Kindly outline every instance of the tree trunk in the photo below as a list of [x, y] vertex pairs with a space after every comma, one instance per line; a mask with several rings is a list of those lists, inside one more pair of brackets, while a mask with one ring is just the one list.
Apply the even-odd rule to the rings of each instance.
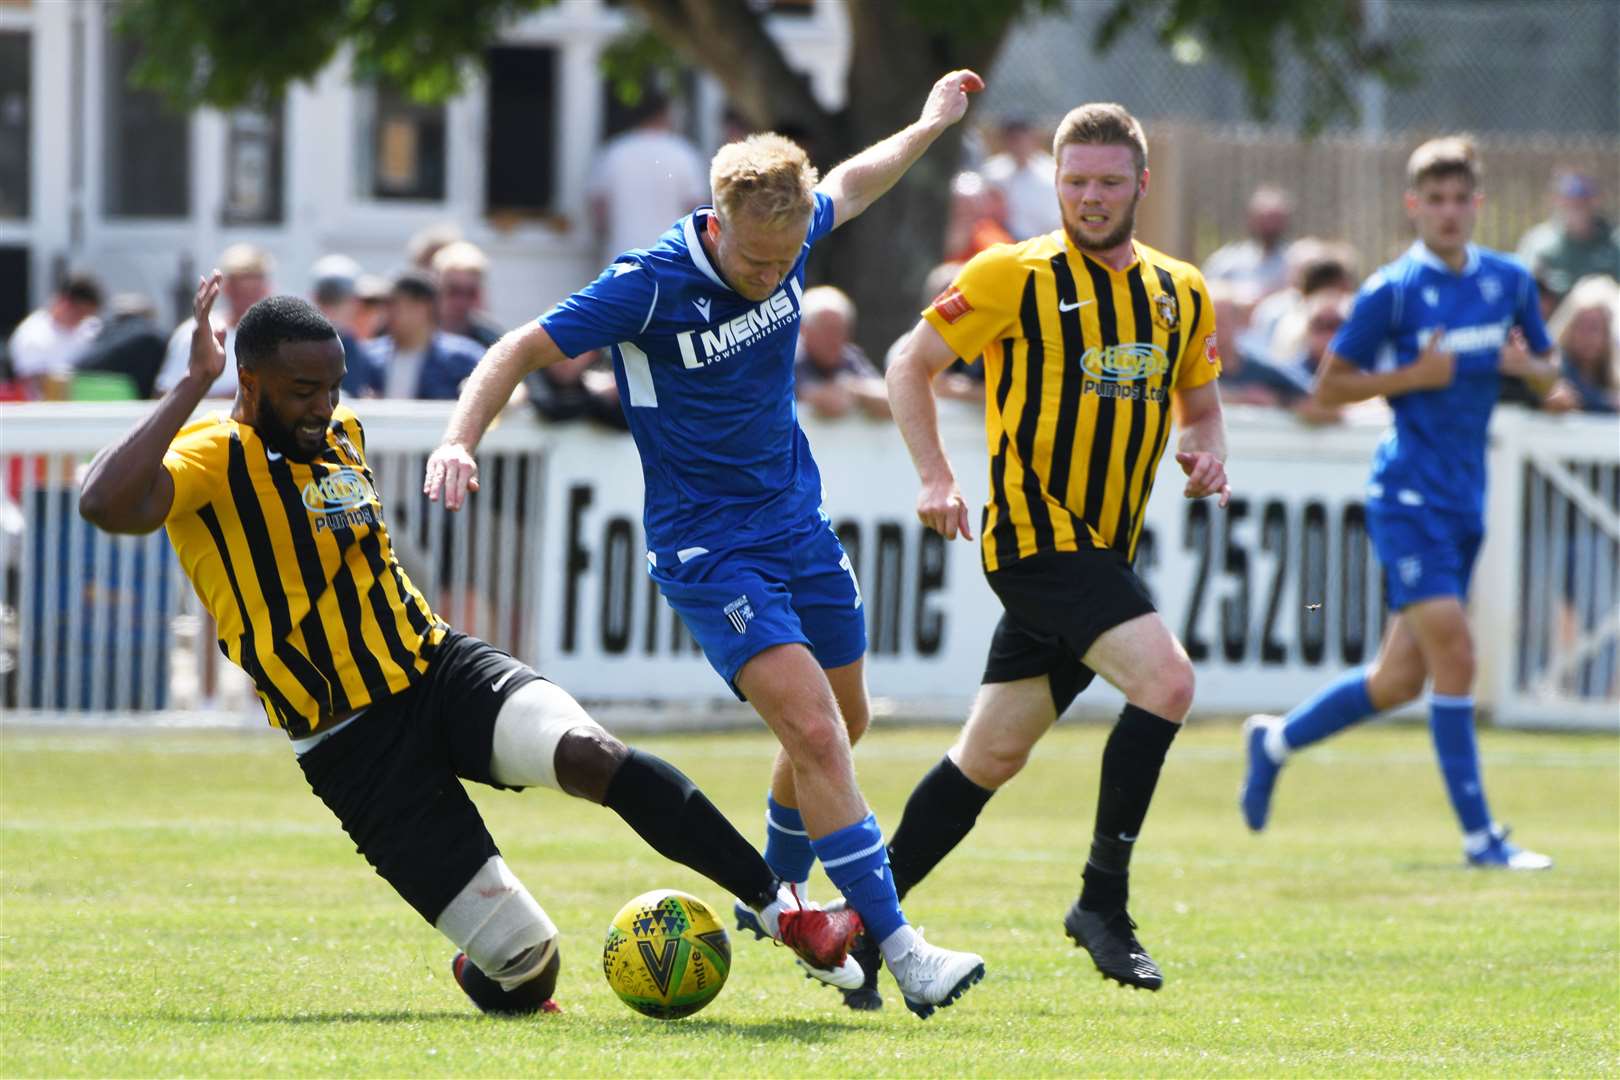
[[[895, 338], [910, 329], [927, 299], [920, 294], [928, 273], [941, 260], [952, 179], [957, 170], [965, 124], [972, 121], [972, 106], [966, 120], [948, 130], [890, 191], [856, 221], [824, 240], [818, 261], [826, 280], [847, 291], [860, 314], [855, 337], [878, 364]], [[848, 0], [852, 46], [844, 124], [849, 152], [855, 152], [907, 126], [916, 119], [934, 81], [953, 69], [967, 67], [982, 74], [999, 50], [1011, 17], [992, 33], [974, 36], [974, 41], [924, 32], [908, 14], [907, 5], [889, 0]]]

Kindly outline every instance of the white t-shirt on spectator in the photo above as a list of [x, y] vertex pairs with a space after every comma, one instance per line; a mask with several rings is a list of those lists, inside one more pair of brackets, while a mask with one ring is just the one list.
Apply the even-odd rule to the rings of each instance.
[[607, 211], [604, 258], [611, 258], [627, 249], [649, 247], [677, 220], [708, 199], [708, 167], [691, 143], [670, 131], [632, 130], [607, 141], [593, 164], [588, 189], [591, 197], [604, 199]]
[[424, 347], [409, 352], [395, 349], [388, 356], [387, 367], [384, 373], [384, 397], [396, 399], [414, 399], [417, 395], [421, 372], [427, 351]]
[[[161, 394], [173, 387], [185, 374], [189, 365], [191, 338], [195, 324], [194, 318], [187, 318], [173, 333], [169, 340], [163, 366], [156, 380], [156, 390]], [[228, 329], [224, 344], [227, 360], [223, 371], [210, 388], [207, 397], [235, 398], [238, 386], [236, 359], [234, 348], [235, 331], [233, 327]], [[210, 314], [211, 324], [217, 329], [226, 328], [225, 317], [217, 312]]]
[[18, 378], [64, 377], [70, 374], [78, 360], [100, 331], [100, 320], [94, 317], [86, 318], [72, 328], [64, 328], [55, 322], [47, 309], [41, 308], [34, 311], [18, 324], [9, 339], [8, 345], [13, 372]]
[[1008, 231], [1020, 241], [1050, 232], [1060, 227], [1062, 223], [1055, 187], [1055, 161], [1045, 153], [1033, 155], [1021, 166], [1010, 154], [998, 154], [986, 161], [981, 171], [984, 180], [1001, 190], [1006, 199]]

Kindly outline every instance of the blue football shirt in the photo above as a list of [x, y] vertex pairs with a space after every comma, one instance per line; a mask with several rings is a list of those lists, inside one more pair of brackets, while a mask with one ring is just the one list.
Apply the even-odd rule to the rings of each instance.
[[642, 461], [645, 484], [644, 527], [658, 565], [700, 549], [722, 549], [766, 541], [820, 511], [821, 479], [796, 413], [793, 372], [807, 257], [813, 244], [835, 226], [832, 198], [818, 192], [800, 257], [775, 293], [759, 303], [735, 293], [712, 264], [698, 238], [713, 210], [703, 206], [678, 222], [649, 249], [625, 252], [589, 285], [555, 305], [538, 320], [564, 353], [572, 357], [592, 349], [611, 347], [620, 398]]
[[1500, 353], [1512, 326], [1522, 329], [1533, 354], [1543, 355], [1552, 348], [1541, 316], [1536, 286], [1528, 270], [1513, 257], [1470, 245], [1463, 270], [1454, 271], [1418, 241], [1399, 258], [1374, 273], [1360, 289], [1349, 318], [1332, 342], [1331, 351], [1367, 371], [1411, 365], [1438, 328], [1444, 330], [1443, 347], [1456, 356], [1454, 376], [1450, 386], [1391, 397], [1394, 423], [1375, 454], [1368, 494], [1374, 501], [1476, 515], [1483, 514], [1487, 429], [1500, 387]]

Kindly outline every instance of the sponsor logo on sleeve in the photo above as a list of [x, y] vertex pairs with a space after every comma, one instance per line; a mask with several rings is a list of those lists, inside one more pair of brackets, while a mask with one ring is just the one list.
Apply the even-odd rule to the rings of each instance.
[[1216, 334], [1212, 333], [1205, 338], [1204, 345], [1204, 353], [1206, 361], [1213, 365], [1220, 363], [1220, 357], [1218, 349], [1217, 338]]
[[962, 292], [956, 286], [951, 286], [934, 299], [931, 307], [949, 324], [953, 324], [972, 311], [973, 307]]

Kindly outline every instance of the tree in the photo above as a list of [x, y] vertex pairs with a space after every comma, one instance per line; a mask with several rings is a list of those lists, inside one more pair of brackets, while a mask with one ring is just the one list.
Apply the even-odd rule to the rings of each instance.
[[[357, 73], [387, 78], [421, 100], [443, 99], [459, 87], [468, 64], [478, 62], [506, 23], [556, 0], [463, 0], [434, 3], [382, 0], [124, 0], [118, 22], [145, 46], [135, 78], [183, 105], [231, 106], [275, 96], [293, 81], [313, 79], [344, 44], [352, 49]], [[767, 31], [758, 0], [630, 0], [655, 34], [691, 63], [715, 75], [733, 104], [756, 128], [789, 128], [803, 135], [824, 167], [910, 123], [935, 78], [962, 66], [986, 73], [1014, 24], [1037, 11], [1058, 7], [1061, 0], [844, 0], [853, 39], [845, 109], [824, 108]], [[1399, 73], [1401, 54], [1367, 34], [1360, 0], [1109, 0], [1112, 7], [1098, 34], [1097, 47], [1106, 50], [1133, 24], [1150, 24], [1163, 45], [1194, 38], [1244, 79], [1252, 113], [1267, 116], [1275, 96], [1274, 74], [1284, 49], [1300, 53], [1316, 72], [1307, 120], [1311, 125], [1354, 111], [1354, 80], [1364, 72], [1386, 77]], [[830, 278], [851, 294], [863, 312], [860, 338], [876, 353], [911, 323], [926, 272], [937, 262], [962, 130], [949, 131], [868, 218], [832, 236], [822, 266]]]

